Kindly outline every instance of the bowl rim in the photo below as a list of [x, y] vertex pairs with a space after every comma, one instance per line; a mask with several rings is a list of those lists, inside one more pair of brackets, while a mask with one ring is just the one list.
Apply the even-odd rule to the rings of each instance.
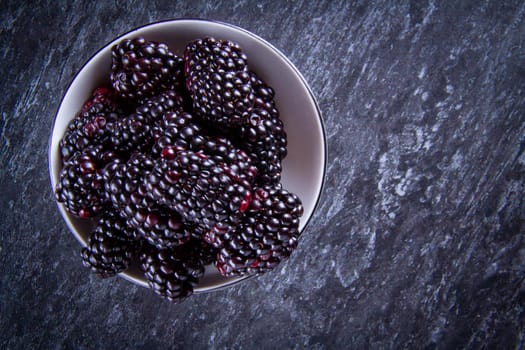
[[[113, 42], [142, 29], [164, 23], [189, 21], [194, 22], [203, 22], [216, 24], [234, 29], [243, 33], [262, 43], [269, 48], [284, 61], [298, 78], [303, 86], [307, 91], [310, 98], [314, 105], [321, 129], [323, 149], [323, 159], [321, 183], [311, 215], [307, 219], [300, 233], [302, 234], [307, 228], [319, 207], [321, 198], [323, 194], [326, 184], [326, 180], [328, 159], [328, 144], [325, 124], [316, 98], [311, 88], [304, 77], [291, 60], [272, 44], [258, 35], [236, 25], [217, 20], [192, 17], [182, 17], [155, 21], [135, 27], [130, 30], [116, 36], [105, 43], [88, 58], [69, 80], [56, 109], [51, 127], [51, 132], [48, 141], [48, 169], [51, 188], [53, 198], [55, 198], [55, 189], [53, 185], [52, 143], [53, 137], [53, 133], [59, 112], [66, 96], [77, 77], [93, 59], [96, 56]], [[257, 275], [245, 275], [247, 276], [234, 277], [219, 285], [195, 290], [194, 294], [206, 293], [224, 289], [245, 280], [252, 278]], [[68, 214], [60, 203], [55, 200], [54, 201], [58, 208], [62, 219], [75, 238], [83, 245], [70, 221], [66, 216], [63, 216]], [[126, 280], [142, 287], [149, 288], [147, 284], [143, 283], [135, 278], [127, 275], [125, 271], [117, 275]]]

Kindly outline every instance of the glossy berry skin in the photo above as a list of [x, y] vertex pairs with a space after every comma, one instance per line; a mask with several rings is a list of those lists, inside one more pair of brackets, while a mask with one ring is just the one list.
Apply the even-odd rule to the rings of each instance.
[[89, 99], [85, 101], [79, 113], [82, 114], [90, 110], [93, 105], [99, 104], [103, 106], [107, 111], [121, 112], [123, 107], [120, 99], [117, 93], [112, 88], [103, 85], [93, 90], [93, 91]]
[[153, 160], [149, 157], [139, 152], [134, 152], [127, 162], [117, 161], [108, 165], [104, 170], [104, 180], [106, 195], [114, 209], [118, 211], [134, 234], [136, 239], [143, 239], [160, 249], [170, 248], [187, 242], [191, 238], [191, 233], [183, 224], [179, 214], [161, 205], [149, 198], [143, 181], [150, 173], [154, 165]]
[[201, 125], [191, 114], [184, 112], [168, 112], [162, 117], [162, 122], [159, 126], [160, 132], [153, 147], [152, 151], [155, 156], [160, 157], [170, 158], [180, 149], [203, 153], [214, 161], [220, 163], [228, 163], [240, 177], [252, 183], [255, 178], [257, 173], [257, 169], [253, 164], [252, 159], [243, 151], [238, 148], [227, 138], [215, 135]]
[[171, 89], [179, 89], [183, 81], [183, 60], [171, 52], [166, 44], [153, 41], [149, 41], [143, 38], [136, 38], [123, 40], [112, 48], [112, 66], [110, 79], [113, 87], [121, 97], [130, 100], [138, 100], [155, 95], [164, 90]]
[[163, 115], [168, 112], [175, 111], [180, 111], [184, 110], [186, 102], [180, 92], [169, 89], [170, 90], [165, 90], [156, 95], [147, 98], [141, 101], [141, 103], [135, 108], [135, 113], [142, 116], [147, 124], [153, 127], [155, 125], [161, 122]]
[[64, 164], [59, 174], [59, 179], [55, 188], [55, 194], [57, 201], [63, 204], [65, 208], [69, 213], [82, 218], [89, 218], [98, 215], [105, 208], [107, 203], [104, 191], [104, 186], [101, 172], [105, 165], [117, 159], [117, 155], [110, 151], [105, 151], [102, 146], [92, 147], [87, 148], [82, 151], [77, 153]]
[[287, 138], [281, 121], [277, 118], [272, 118], [270, 114], [264, 109], [253, 109], [249, 114], [245, 122], [240, 126], [237, 144], [244, 149], [251, 158], [258, 171], [257, 185], [262, 186], [272, 186], [280, 183], [282, 170], [282, 161], [286, 155]]
[[214, 157], [202, 152], [194, 152], [179, 148], [164, 152], [164, 156], [157, 161], [153, 170], [146, 180], [147, 191], [156, 201], [180, 213], [185, 221], [197, 224], [204, 230], [218, 229], [225, 232], [238, 222], [243, 213], [243, 204], [251, 198], [252, 176], [244, 174], [238, 171], [246, 168], [234, 163], [216, 161]]
[[155, 142], [152, 148], [152, 152], [155, 157], [160, 157], [163, 151], [169, 147], [173, 147], [177, 146], [185, 149], [198, 150], [205, 141], [202, 128], [196, 122], [195, 118], [190, 114], [181, 110], [177, 111], [170, 111], [164, 114], [155, 127]]
[[84, 104], [81, 111], [72, 119], [59, 144], [62, 161], [63, 163], [69, 160], [72, 156], [86, 148], [91, 146], [104, 145], [108, 144], [111, 127], [120, 117], [122, 113], [117, 103], [116, 97], [114, 93], [111, 89], [101, 87], [94, 90], [93, 94]]
[[111, 147], [116, 151], [123, 154], [129, 154], [135, 151], [146, 151], [151, 147], [153, 140], [151, 125], [143, 115], [135, 113], [122, 118], [121, 118], [114, 123], [110, 131], [110, 135]]
[[224, 237], [224, 243], [217, 256], [216, 267], [222, 275], [229, 276], [264, 273], [271, 270], [288, 257], [296, 248], [300, 234], [299, 229], [299, 220], [303, 212], [302, 204], [297, 196], [279, 187], [270, 188], [260, 188], [254, 191], [254, 197], [246, 214], [239, 225], [231, 232], [227, 233]]
[[118, 159], [106, 166], [103, 171], [103, 177], [105, 193], [107, 199], [115, 210], [120, 211], [122, 217], [126, 219], [131, 219], [139, 208], [148, 208], [154, 206], [154, 202], [146, 201], [146, 197], [142, 190], [141, 185], [143, 177], [147, 176], [153, 167], [153, 163], [150, 157], [139, 152], [134, 152], [127, 161]]
[[102, 215], [98, 222], [95, 230], [90, 237], [86, 247], [81, 250], [81, 255], [84, 265], [101, 277], [106, 278], [111, 277], [125, 270], [129, 267], [137, 245], [130, 236], [129, 231], [123, 219], [115, 211], [108, 211]]
[[269, 86], [253, 72], [249, 72], [255, 96], [255, 100], [253, 108], [248, 112], [239, 127], [230, 132], [231, 138], [236, 145], [246, 151], [251, 158], [258, 171], [257, 185], [262, 186], [273, 186], [280, 183], [282, 168], [282, 160], [287, 156], [287, 136], [274, 101], [274, 90]]
[[204, 266], [199, 257], [198, 251], [195, 245], [191, 244], [187, 244], [173, 249], [159, 250], [151, 247], [144, 249], [141, 255], [141, 266], [149, 286], [155, 293], [172, 302], [181, 302], [194, 293], [193, 290], [204, 273]]
[[149, 243], [159, 249], [168, 249], [183, 245], [190, 240], [193, 232], [190, 225], [184, 224], [180, 215], [173, 211], [161, 206], [156, 206], [152, 208], [139, 210], [128, 222], [128, 225], [135, 229], [139, 235]]
[[254, 95], [247, 64], [247, 58], [238, 45], [232, 42], [209, 37], [197, 40], [187, 45], [184, 55], [184, 69], [186, 80], [186, 87], [193, 101], [193, 111], [204, 120], [217, 127], [226, 129], [241, 123], [244, 114], [252, 108], [254, 101]]

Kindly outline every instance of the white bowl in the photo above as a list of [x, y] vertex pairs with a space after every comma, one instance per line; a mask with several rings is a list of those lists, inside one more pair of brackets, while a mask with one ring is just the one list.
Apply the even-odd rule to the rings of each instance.
[[[249, 67], [275, 90], [275, 100], [288, 136], [288, 154], [283, 163], [282, 181], [284, 188], [298, 195], [304, 206], [304, 213], [300, 222], [300, 230], [303, 231], [318, 203], [323, 186], [326, 168], [326, 138], [320, 111], [313, 95], [304, 78], [289, 60], [277, 49], [261, 38], [243, 29], [228, 24], [204, 20], [188, 19], [177, 19], [150, 24], [131, 31], [115, 39], [100, 50], [88, 60], [72, 81], [63, 98], [57, 113], [53, 127], [49, 147], [49, 168], [52, 187], [55, 188], [61, 166], [61, 159], [58, 145], [69, 123], [79, 111], [84, 101], [87, 100], [94, 88], [108, 83], [111, 60], [111, 47], [123, 39], [141, 36], [149, 40], [164, 42], [177, 54], [181, 55], [187, 43], [193, 40], [208, 36], [237, 42], [247, 55]], [[208, 266], [204, 276], [195, 290], [196, 293], [213, 290], [242, 280], [247, 277], [224, 278], [220, 275], [213, 266]], [[92, 227], [92, 222], [79, 219], [67, 213], [62, 204], [58, 204], [60, 212], [75, 237], [85, 246]], [[119, 275], [124, 278], [139, 285], [148, 286], [138, 266], [133, 266], [127, 271]]]

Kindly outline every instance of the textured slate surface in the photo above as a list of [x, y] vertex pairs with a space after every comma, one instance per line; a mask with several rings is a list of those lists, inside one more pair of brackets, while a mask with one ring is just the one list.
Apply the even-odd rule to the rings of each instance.
[[[400, 6], [387, 2], [283, 2], [279, 1], [193, 2], [152, 1], [123, 4], [82, 1], [73, 6], [70, 2], [27, 2], [3, 1], [0, 5], [0, 74], [3, 88], [0, 97], [0, 209], [0, 349], [8, 348], [243, 348], [401, 348], [525, 348], [525, 225], [524, 180], [525, 166], [525, 5], [520, 1], [451, 2], [415, 1]], [[73, 76], [89, 56], [115, 36], [147, 22], [176, 17], [196, 17], [227, 21], [260, 35], [288, 55], [310, 83], [324, 116], [329, 144], [328, 172], [322, 201], [294, 256], [274, 272], [211, 294], [198, 295], [180, 305], [170, 305], [148, 292], [121, 279], [101, 280], [89, 274], [78, 261], [78, 245], [58, 214], [49, 185], [46, 148], [54, 114], [62, 95]]]

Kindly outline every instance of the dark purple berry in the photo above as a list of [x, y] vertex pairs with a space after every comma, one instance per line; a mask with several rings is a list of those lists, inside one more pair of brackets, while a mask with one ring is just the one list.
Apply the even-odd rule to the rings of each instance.
[[141, 256], [141, 266], [149, 286], [155, 293], [172, 302], [181, 302], [192, 294], [194, 288], [204, 273], [204, 265], [201, 260], [196, 246], [188, 243], [182, 246], [171, 249], [160, 250], [150, 247], [144, 250]]
[[90, 146], [107, 145], [109, 140], [109, 136], [112, 125], [120, 116], [121, 112], [118, 106], [113, 91], [106, 88], [98, 88], [93, 93], [89, 100], [85, 102], [81, 111], [70, 123], [60, 142], [59, 147], [63, 163], [69, 160], [75, 154]]
[[146, 151], [151, 147], [153, 140], [152, 131], [151, 127], [143, 115], [135, 113], [122, 118], [115, 122], [112, 128], [111, 127], [110, 138], [111, 144], [114, 150], [121, 153], [126, 153], [128, 154], [135, 151]]
[[[254, 176], [248, 157], [245, 164], [241, 162], [236, 163], [239, 150], [232, 150], [231, 158], [216, 156], [213, 155], [224, 153], [217, 150], [217, 142], [205, 147], [205, 151], [193, 152], [178, 148], [164, 153], [168, 156], [161, 157], [146, 180], [147, 191], [153, 199], [175, 211], [179, 212], [185, 221], [193, 223], [201, 227], [204, 231], [211, 230], [215, 227], [223, 228], [227, 231], [238, 222], [243, 214], [241, 210], [244, 200], [250, 197]], [[218, 245], [217, 241], [212, 244]]]
[[95, 230], [90, 237], [86, 247], [82, 248], [81, 255], [83, 260], [83, 264], [102, 278], [110, 277], [127, 269], [130, 264], [137, 246], [128, 233], [128, 229], [123, 219], [115, 212], [110, 211], [103, 214], [99, 220]]
[[266, 85], [255, 73], [251, 72], [251, 80], [254, 87], [255, 95], [255, 99], [254, 108], [247, 113], [240, 126], [231, 133], [233, 142], [248, 153], [258, 170], [258, 177], [257, 182], [259, 186], [274, 186], [280, 183], [282, 168], [281, 162], [287, 156], [287, 137], [283, 123], [279, 118], [279, 114], [273, 99], [274, 93], [272, 88]]
[[112, 56], [111, 79], [112, 85], [119, 95], [129, 100], [146, 98], [157, 94], [162, 91], [170, 89], [181, 89], [183, 81], [183, 60], [171, 52], [166, 44], [153, 41], [148, 41], [143, 38], [136, 38], [123, 40], [112, 48]]
[[104, 185], [102, 175], [102, 169], [109, 163], [117, 159], [116, 155], [109, 151], [104, 151], [103, 147], [99, 146], [97, 147], [89, 147], [77, 153], [64, 164], [59, 174], [59, 179], [55, 189], [55, 193], [57, 201], [62, 203], [68, 212], [79, 217], [84, 218], [93, 217], [99, 214], [105, 207], [107, 202], [104, 190]]
[[125, 218], [127, 224], [135, 235], [135, 238], [143, 238], [151, 244], [160, 249], [171, 248], [182, 244], [188, 241], [192, 234], [182, 222], [180, 215], [174, 211], [167, 208], [154, 201], [148, 195], [144, 180], [150, 173], [154, 165], [152, 159], [142, 153], [135, 152], [126, 163], [117, 161], [107, 166], [104, 170], [105, 191], [114, 208], [119, 211], [121, 216]]
[[222, 275], [227, 276], [263, 273], [272, 269], [282, 261], [288, 258], [297, 245], [299, 234], [299, 220], [303, 212], [303, 207], [297, 196], [276, 186], [276, 188], [260, 188], [254, 191], [254, 196], [246, 213], [239, 225], [231, 232], [226, 233], [223, 239], [223, 246], [218, 252], [216, 266]]
[[187, 45], [184, 55], [186, 86], [193, 101], [193, 111], [204, 120], [215, 126], [227, 129], [241, 123], [244, 114], [250, 110], [254, 103], [254, 93], [247, 64], [247, 58], [238, 45], [232, 42], [208, 37], [197, 40]]

